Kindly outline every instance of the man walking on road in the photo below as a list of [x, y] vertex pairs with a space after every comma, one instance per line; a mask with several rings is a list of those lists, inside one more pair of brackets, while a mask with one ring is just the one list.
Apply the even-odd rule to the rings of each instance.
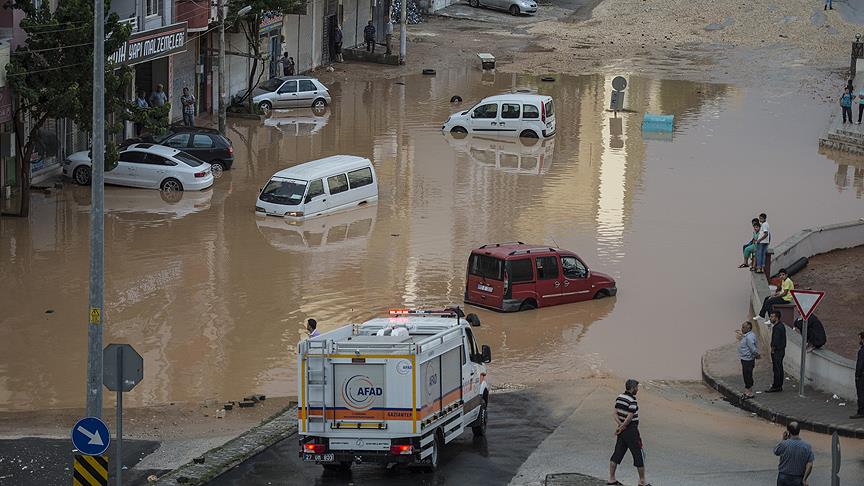
[[373, 24], [373, 20], [369, 20], [367, 25], [364, 29], [364, 38], [367, 52], [370, 51], [374, 53], [375, 49], [375, 42], [376, 30]]
[[741, 361], [743, 378], [745, 387], [745, 391], [743, 397], [745, 399], [750, 399], [754, 397], [752, 389], [754, 383], [753, 378], [753, 371], [755, 367], [755, 360], [760, 357], [757, 346], [755, 334], [752, 331], [752, 325], [749, 321], [743, 323], [741, 328], [739, 341], [737, 349], [740, 361]]
[[616, 471], [627, 451], [631, 452], [635, 466], [638, 472], [640, 486], [650, 486], [646, 481], [645, 477], [644, 458], [642, 441], [638, 429], [639, 419], [637, 402], [635, 397], [638, 392], [639, 382], [633, 379], [628, 379], [625, 384], [625, 391], [616, 398], [613, 414], [617, 426], [615, 433], [617, 437], [614, 451], [610, 460], [608, 485], [622, 485], [616, 478]]
[[810, 445], [799, 437], [800, 429], [798, 422], [792, 421], [787, 425], [787, 429], [783, 434], [782, 440], [774, 449], [774, 454], [780, 457], [778, 469], [777, 486], [808, 486], [808, 479], [812, 470], [813, 464], [815, 458]]
[[783, 387], [784, 377], [783, 361], [785, 356], [786, 340], [786, 330], [785, 325], [780, 320], [780, 313], [777, 311], [770, 311], [769, 318], [772, 332], [771, 339], [771, 356], [773, 372], [773, 381], [771, 387], [764, 392], [769, 393], [781, 392]]
[[849, 418], [855, 419], [864, 419], [864, 331], [859, 333], [859, 349], [857, 355], [857, 359], [855, 371], [855, 381], [857, 396], [857, 413]]

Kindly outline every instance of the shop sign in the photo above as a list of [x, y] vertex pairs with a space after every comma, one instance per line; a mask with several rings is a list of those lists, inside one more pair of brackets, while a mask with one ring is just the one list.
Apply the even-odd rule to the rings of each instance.
[[131, 35], [126, 44], [109, 57], [109, 62], [124, 65], [133, 65], [172, 55], [186, 50], [187, 28], [187, 22], [180, 22], [172, 25], [135, 33]]
[[264, 35], [274, 31], [281, 31], [282, 26], [283, 22], [283, 17], [280, 15], [272, 14], [264, 14], [259, 26], [259, 35]]

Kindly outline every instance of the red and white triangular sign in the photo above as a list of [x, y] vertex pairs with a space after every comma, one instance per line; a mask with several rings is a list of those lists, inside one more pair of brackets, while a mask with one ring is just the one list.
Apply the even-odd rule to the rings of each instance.
[[807, 320], [824, 297], [825, 293], [824, 291], [802, 290], [791, 290], [790, 292], [797, 308], [803, 319]]

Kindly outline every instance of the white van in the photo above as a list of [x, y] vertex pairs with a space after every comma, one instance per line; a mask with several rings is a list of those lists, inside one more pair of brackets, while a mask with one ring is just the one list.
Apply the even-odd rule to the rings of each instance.
[[300, 220], [366, 205], [378, 201], [377, 178], [371, 161], [365, 158], [347, 155], [337, 155], [305, 163], [276, 172], [262, 189], [257, 199], [255, 210], [258, 215], [277, 216]]
[[551, 137], [556, 131], [553, 99], [549, 96], [523, 93], [511, 93], [513, 94], [498, 95], [485, 98], [468, 110], [452, 114], [442, 126], [442, 131], [454, 134], [479, 134], [516, 136], [530, 138]]

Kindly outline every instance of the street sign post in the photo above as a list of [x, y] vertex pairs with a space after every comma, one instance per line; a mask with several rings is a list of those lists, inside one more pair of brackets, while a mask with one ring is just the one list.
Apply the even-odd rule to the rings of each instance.
[[143, 378], [143, 359], [129, 344], [115, 344], [111, 343], [105, 348], [103, 354], [103, 383], [109, 390], [117, 392], [116, 417], [116, 482], [117, 486], [122, 486], [122, 394], [132, 390]]
[[71, 434], [73, 445], [80, 453], [90, 456], [100, 456], [107, 450], [110, 443], [110, 436], [107, 425], [103, 421], [96, 417], [86, 417], [81, 419], [73, 426]]
[[616, 76], [612, 81], [613, 92], [611, 93], [610, 108], [614, 113], [614, 116], [617, 117], [617, 112], [622, 110], [623, 108], [624, 89], [626, 89], [627, 83], [626, 79], [621, 76]]
[[832, 455], [831, 482], [831, 486], [840, 486], [840, 481], [839, 474], [841, 463], [841, 452], [838, 433], [835, 431], [832, 435], [832, 441], [831, 445]]
[[612, 81], [612, 85], [615, 90], [619, 91], [623, 91], [627, 86], [627, 82], [625, 78], [621, 76], [616, 76]]
[[808, 323], [809, 318], [815, 309], [821, 302], [825, 295], [825, 291], [801, 290], [791, 290], [790, 292], [796, 307], [802, 318], [802, 323], [801, 338], [802, 336], [800, 367], [799, 396], [804, 398], [805, 378], [805, 368], [807, 341]]

